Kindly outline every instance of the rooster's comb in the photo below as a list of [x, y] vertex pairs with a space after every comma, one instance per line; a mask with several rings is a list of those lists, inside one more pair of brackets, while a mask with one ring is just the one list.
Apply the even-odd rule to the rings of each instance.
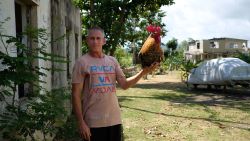
[[147, 26], [146, 30], [149, 32], [154, 33], [161, 33], [161, 27], [159, 26], [158, 26], [151, 25]]

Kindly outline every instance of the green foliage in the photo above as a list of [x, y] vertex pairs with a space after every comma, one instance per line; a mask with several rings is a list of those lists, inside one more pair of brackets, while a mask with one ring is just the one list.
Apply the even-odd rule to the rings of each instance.
[[[58, 89], [47, 93], [43, 95], [38, 95], [36, 98], [26, 101], [26, 105], [7, 105], [4, 113], [0, 115], [1, 118], [0, 123], [1, 123], [0, 127], [2, 130], [4, 138], [11, 139], [19, 140], [23, 139], [27, 140], [29, 137], [31, 140], [35, 140], [34, 133], [36, 131], [40, 131], [43, 133], [43, 137], [45, 140], [47, 135], [52, 136], [58, 131], [56, 124], [56, 122], [63, 122], [63, 117], [66, 117], [66, 112], [63, 107], [65, 99], [69, 99], [70, 94], [64, 89]], [[16, 134], [18, 136], [12, 136]]]
[[186, 81], [191, 70], [192, 69], [196, 67], [199, 63], [200, 62], [194, 63], [192, 61], [188, 60], [187, 61], [184, 57], [184, 49], [180, 49], [177, 51], [173, 52], [169, 54], [167, 54], [168, 56], [167, 55], [166, 59], [163, 64], [163, 68], [166, 70], [167, 69], [171, 71], [174, 70], [181, 70], [182, 72], [182, 78]]
[[[17, 48], [17, 50], [21, 50], [22, 52], [17, 56], [19, 57], [14, 56], [10, 56], [9, 52], [6, 53], [1, 51], [0, 54], [0, 58], [2, 61], [2, 63], [0, 63], [6, 67], [2, 70], [0, 72], [1, 79], [0, 80], [0, 85], [5, 87], [9, 87], [13, 90], [15, 91], [16, 85], [22, 84], [25, 83], [30, 83], [39, 81], [39, 75], [44, 76], [46, 76], [46, 74], [42, 72], [36, 67], [32, 67], [32, 62], [39, 56], [35, 56], [35, 51], [29, 50], [25, 45], [20, 42], [18, 38], [10, 36], [2, 35], [0, 35], [2, 39], [2, 37], [7, 37], [6, 43], [9, 45], [14, 44]], [[9, 50], [7, 46], [5, 46], [6, 51], [7, 51]], [[24, 51], [27, 55], [22, 55]], [[0, 92], [1, 96], [3, 93]]]
[[[62, 63], [66, 63], [65, 58], [60, 56], [51, 54], [46, 51], [47, 46], [51, 44], [51, 41], [46, 37], [49, 37], [45, 29], [35, 29], [31, 27], [26, 27], [27, 30], [17, 37], [6, 35], [0, 33], [0, 38], [2, 42], [3, 46], [5, 52], [0, 51], [0, 57], [1, 63], [3, 67], [0, 72], [1, 79], [0, 80], [0, 86], [10, 88], [15, 95], [17, 85], [22, 84], [28, 83], [32, 85], [36, 90], [43, 89], [37, 83], [45, 83], [39, 77], [43, 77], [47, 74], [43, 72], [52, 70], [51, 68], [41, 67], [37, 66], [33, 63], [39, 60], [59, 62]], [[36, 48], [30, 48], [20, 41], [24, 36], [28, 37], [30, 39], [35, 43], [40, 43]], [[14, 48], [17, 52], [17, 55], [11, 55], [9, 50], [13, 50], [13, 45], [16, 48]], [[6, 93], [5, 91], [1, 91], [0, 96], [3, 97]], [[33, 96], [32, 93], [28, 96]]]
[[237, 55], [233, 56], [240, 59], [250, 64], [250, 53], [247, 53], [237, 52]]
[[183, 81], [187, 81], [188, 77], [191, 72], [191, 69], [198, 67], [199, 62], [195, 63], [189, 60], [183, 60], [182, 65], [181, 63], [181, 68], [180, 68], [182, 72], [182, 78], [185, 80]]
[[189, 46], [187, 41], [185, 40], [184, 40], [179, 44], [177, 49], [181, 51], [187, 51], [188, 50], [188, 46]]
[[126, 52], [123, 48], [120, 47], [116, 49], [118, 50], [115, 51], [115, 56], [118, 61], [119, 63], [121, 59], [121, 58], [125, 56], [126, 56], [127, 53]]
[[76, 130], [78, 129], [77, 124], [76, 117], [74, 115], [70, 115], [72, 116], [69, 116], [67, 120], [63, 125], [58, 128], [58, 132], [55, 138], [55, 140], [66, 141], [70, 141], [81, 140], [81, 136], [80, 138], [78, 131]]
[[[83, 17], [82, 16], [83, 30], [83, 34], [86, 35], [86, 29], [94, 25], [98, 25], [103, 28], [106, 34], [107, 42], [104, 48], [105, 52], [111, 54], [109, 55], [114, 55], [114, 53], [118, 44], [125, 45], [127, 39], [133, 39], [137, 40], [138, 34], [134, 34], [135, 30], [141, 31], [135, 27], [140, 26], [144, 30], [143, 34], [145, 34], [145, 25], [152, 23], [156, 24], [161, 23], [157, 17], [163, 16], [163, 13], [159, 11], [160, 7], [166, 5], [170, 5], [174, 3], [173, 0], [158, 0], [154, 1], [142, 0], [138, 0], [134, 1], [126, 0], [119, 1], [115, 0], [103, 1], [105, 0], [75, 0], [75, 4], [81, 9]], [[140, 32], [139, 34], [140, 36], [146, 38]], [[130, 26], [135, 24], [136, 26]], [[86, 46], [83, 47], [86, 48]]]
[[164, 65], [168, 67], [164, 67], [171, 71], [174, 70], [179, 70], [182, 64], [184, 59], [183, 52], [171, 52], [173, 53], [169, 54], [168, 58], [167, 56], [164, 62]]
[[169, 40], [166, 45], [168, 49], [169, 48], [171, 51], [175, 51], [178, 45], [178, 43], [177, 39], [173, 38], [174, 39]]
[[[0, 52], [1, 67], [0, 72], [0, 101], [6, 106], [4, 112], [0, 114], [0, 130], [5, 138], [13, 140], [35, 140], [34, 135], [36, 131], [42, 132], [45, 141], [47, 135], [52, 136], [57, 130], [56, 123], [58, 119], [62, 120], [66, 113], [63, 104], [66, 98], [69, 99], [69, 92], [62, 88], [57, 90], [48, 91], [39, 84], [46, 83], [40, 79], [46, 76], [46, 71], [57, 71], [60, 69], [37, 66], [36, 62], [42, 61], [46, 62], [47, 61], [52, 62], [67, 63], [64, 57], [52, 54], [46, 51], [48, 46], [53, 42], [48, 39], [49, 36], [45, 29], [35, 29], [29, 26], [26, 31], [16, 37], [5, 35], [0, 32], [0, 40], [3, 48]], [[26, 102], [22, 103], [20, 101], [16, 100], [17, 88], [19, 84], [28, 84], [31, 88], [26, 98], [22, 98]], [[37, 44], [37, 46], [32, 46], [32, 48], [22, 43], [21, 38], [26, 37], [31, 41]], [[62, 37], [61, 37], [54, 41], [59, 41]]]
[[121, 48], [117, 48], [115, 54], [115, 56], [117, 60], [121, 66], [122, 68], [126, 68], [132, 66], [132, 55], [127, 52], [122, 48], [120, 47]]
[[169, 49], [165, 49], [167, 50], [164, 50], [164, 59], [166, 60], [171, 54], [170, 50]]
[[152, 24], [158, 25], [162, 28], [162, 32], [161, 35], [164, 36], [165, 36], [166, 32], [165, 25], [166, 24], [162, 23], [162, 19], [165, 15], [165, 13], [160, 10], [155, 11], [157, 12], [145, 11], [141, 12], [141, 15], [136, 16], [138, 17], [133, 17], [129, 16], [125, 26], [126, 26], [126, 30], [125, 35], [121, 38], [121, 42], [122, 46], [124, 43], [126, 46], [130, 46], [131, 50], [132, 52], [132, 48], [131, 46], [135, 46], [136, 48], [136, 53], [137, 55], [140, 49], [140, 48], [149, 35], [150, 34], [146, 31], [146, 27], [151, 23]]

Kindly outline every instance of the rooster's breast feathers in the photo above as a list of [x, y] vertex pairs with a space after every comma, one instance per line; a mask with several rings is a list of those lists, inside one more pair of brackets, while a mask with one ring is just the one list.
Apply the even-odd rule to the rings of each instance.
[[163, 60], [163, 52], [160, 46], [160, 42], [156, 42], [156, 40], [151, 36], [150, 35], [144, 43], [139, 53], [139, 57], [141, 61], [142, 66], [143, 68], [146, 67], [150, 66], [151, 64], [155, 62], [159, 62]]

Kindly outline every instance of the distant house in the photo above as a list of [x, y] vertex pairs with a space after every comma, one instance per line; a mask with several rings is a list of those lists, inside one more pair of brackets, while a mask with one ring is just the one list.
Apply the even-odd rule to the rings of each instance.
[[196, 62], [202, 60], [206, 60], [221, 57], [227, 57], [235, 55], [238, 52], [248, 52], [248, 49], [247, 40], [242, 39], [228, 38], [211, 38], [213, 39], [201, 40], [195, 40], [191, 42], [189, 42], [189, 45], [187, 50], [185, 53], [185, 57], [187, 60], [191, 60], [194, 62]]
[[[58, 42], [48, 44], [47, 52], [49, 52], [58, 55], [63, 56], [71, 62], [65, 64], [59, 63], [53, 63], [44, 61], [34, 62], [36, 66], [43, 67], [49, 67], [60, 68], [66, 71], [56, 72], [41, 70], [48, 75], [41, 78], [45, 83], [38, 84], [49, 90], [55, 88], [66, 87], [68, 86], [71, 78], [71, 74], [75, 60], [81, 56], [81, 44], [82, 40], [81, 33], [81, 25], [80, 10], [73, 5], [72, 0], [0, 0], [0, 24], [2, 24], [0, 30], [1, 33], [7, 35], [15, 36], [19, 34], [24, 31], [27, 25], [30, 25], [35, 28], [41, 28], [46, 29], [47, 33], [51, 33], [48, 38], [51, 39], [56, 39], [60, 37], [65, 36]], [[20, 99], [27, 96], [29, 89], [29, 85], [24, 84], [18, 86], [17, 91], [16, 100]], [[27, 38], [21, 39], [24, 44], [31, 48], [35, 48], [35, 47], [40, 45], [40, 42], [36, 43]], [[17, 56], [17, 51], [15, 47], [10, 51], [10, 56]], [[0, 102], [0, 112], [3, 112], [4, 107], [3, 103]], [[0, 42], [0, 50], [4, 52], [5, 51], [2, 42]], [[4, 66], [0, 63], [0, 69]], [[9, 20], [5, 21], [8, 17]]]

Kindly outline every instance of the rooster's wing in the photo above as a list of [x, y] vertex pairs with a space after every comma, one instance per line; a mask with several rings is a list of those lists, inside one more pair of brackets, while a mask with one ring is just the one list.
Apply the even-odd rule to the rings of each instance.
[[139, 53], [139, 57], [142, 65], [142, 68], [150, 66], [151, 64], [155, 62], [159, 62], [163, 60], [163, 52], [161, 48], [160, 47], [160, 42], [158, 43], [155, 42], [155, 39], [150, 36], [149, 36], [145, 42], [144, 43]]

